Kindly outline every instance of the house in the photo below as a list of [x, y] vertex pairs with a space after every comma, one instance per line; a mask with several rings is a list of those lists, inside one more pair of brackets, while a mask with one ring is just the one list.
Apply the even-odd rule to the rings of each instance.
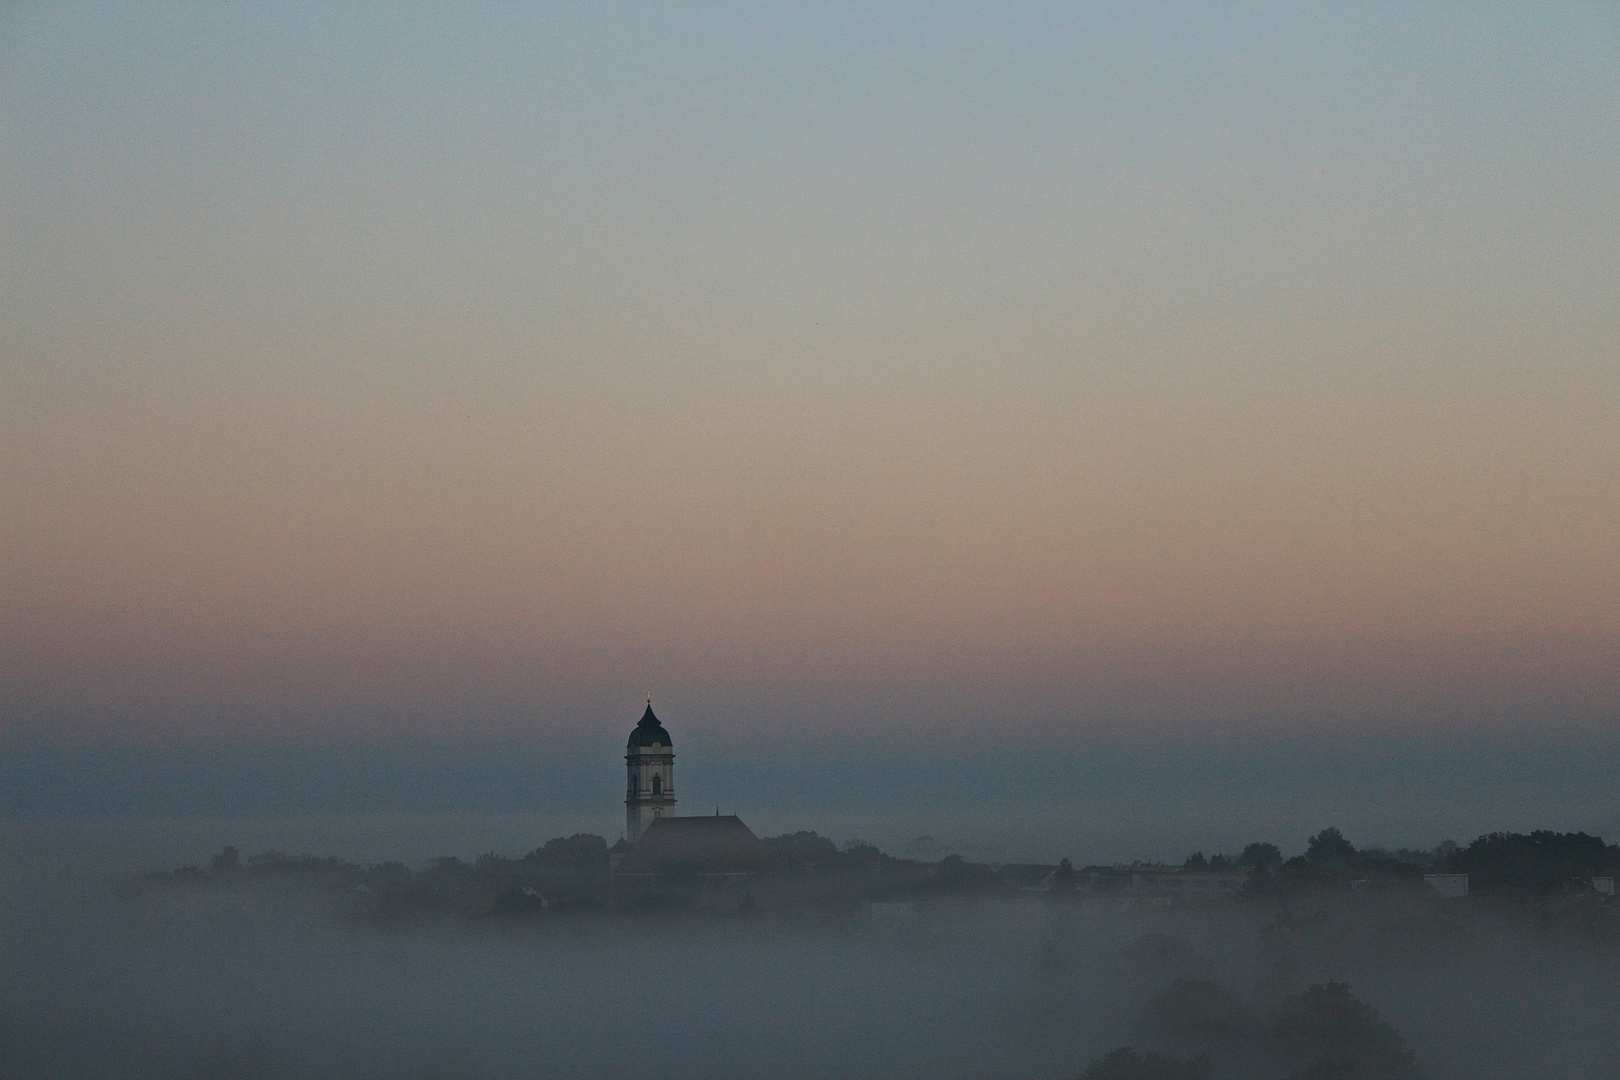
[[1469, 894], [1469, 874], [1429, 874], [1424, 876], [1424, 882], [1443, 898], [1466, 898]]

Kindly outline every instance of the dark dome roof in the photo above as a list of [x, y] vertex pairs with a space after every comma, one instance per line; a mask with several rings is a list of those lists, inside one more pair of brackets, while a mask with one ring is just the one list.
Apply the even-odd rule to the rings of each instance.
[[672, 741], [667, 731], [653, 712], [649, 701], [643, 716], [630, 734], [626, 749], [634, 749], [638, 747], [650, 747], [656, 743], [672, 749]]

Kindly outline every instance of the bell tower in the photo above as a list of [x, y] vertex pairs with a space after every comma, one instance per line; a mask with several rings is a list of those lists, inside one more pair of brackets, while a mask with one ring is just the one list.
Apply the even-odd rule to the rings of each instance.
[[645, 712], [629, 737], [626, 754], [627, 780], [625, 839], [633, 845], [649, 825], [658, 818], [674, 816], [673, 757], [672, 742], [667, 731], [653, 712], [649, 695]]

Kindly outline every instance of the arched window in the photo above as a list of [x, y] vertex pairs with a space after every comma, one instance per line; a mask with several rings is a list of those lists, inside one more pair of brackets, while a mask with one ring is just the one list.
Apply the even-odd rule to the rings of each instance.
[[658, 775], [654, 775], [652, 779], [652, 793], [655, 798], [662, 795], [662, 777]]

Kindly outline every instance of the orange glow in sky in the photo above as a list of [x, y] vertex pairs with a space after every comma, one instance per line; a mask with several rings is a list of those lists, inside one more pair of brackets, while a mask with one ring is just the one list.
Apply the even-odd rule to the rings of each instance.
[[644, 688], [734, 703], [717, 725], [787, 718], [905, 734], [927, 717], [1014, 733], [1067, 724], [1276, 726], [1613, 725], [1620, 696], [1620, 33], [1612, 10], [1571, 5], [1546, 9], [1204, 12], [818, 10], [424, 12], [414, 20], [296, 9], [206, 9], [182, 20], [47, 7], [2, 17], [0, 177], [8, 255], [0, 269], [0, 632], [6, 671], [0, 733], [75, 736], [553, 730], [621, 713]]

